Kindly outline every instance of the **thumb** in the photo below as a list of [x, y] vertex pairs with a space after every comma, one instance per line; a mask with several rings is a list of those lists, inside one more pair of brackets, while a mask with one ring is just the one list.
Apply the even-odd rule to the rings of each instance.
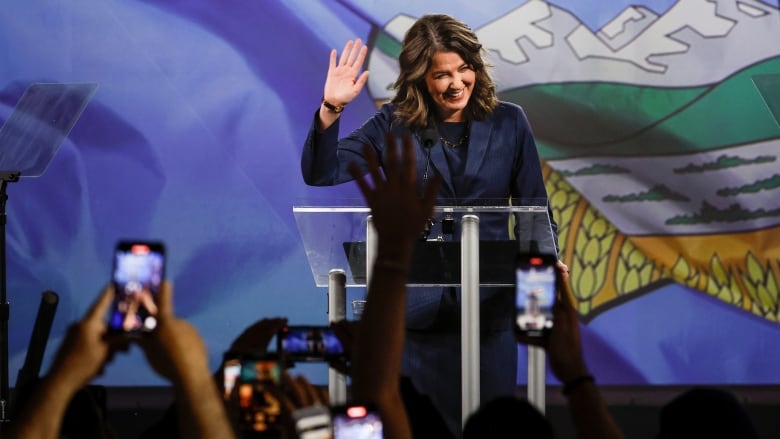
[[160, 317], [168, 317], [173, 316], [174, 312], [173, 307], [173, 290], [172, 283], [166, 280], [162, 283], [158, 298], [158, 312]]
[[99, 321], [106, 314], [110, 304], [114, 297], [114, 288], [113, 284], [108, 284], [103, 290], [101, 294], [86, 314], [84, 320], [95, 321]]

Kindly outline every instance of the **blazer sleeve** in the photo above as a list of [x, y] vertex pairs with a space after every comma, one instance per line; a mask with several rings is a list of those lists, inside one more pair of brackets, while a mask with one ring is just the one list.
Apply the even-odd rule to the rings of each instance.
[[356, 162], [361, 169], [367, 170], [365, 158], [362, 152], [363, 145], [369, 145], [377, 151], [378, 156], [382, 157], [385, 133], [389, 131], [392, 118], [393, 109], [389, 104], [385, 104], [380, 110], [360, 127], [344, 138], [339, 139], [340, 118], [332, 125], [324, 131], [317, 130], [317, 112], [315, 114], [303, 147], [301, 159], [301, 171], [305, 183], [312, 186], [331, 186], [351, 181], [352, 177], [347, 168], [350, 162]]
[[530, 218], [520, 215], [515, 223], [515, 235], [518, 240], [528, 237], [538, 245], [538, 250], [548, 253], [558, 254], [559, 248], [557, 236], [558, 228], [556, 221], [554, 220], [542, 174], [541, 162], [531, 127], [524, 112], [521, 107], [517, 106], [517, 136], [518, 154], [515, 162], [512, 192], [513, 199], [519, 200], [520, 204], [528, 204], [528, 200], [542, 200], [547, 206], [547, 218], [534, 215]]

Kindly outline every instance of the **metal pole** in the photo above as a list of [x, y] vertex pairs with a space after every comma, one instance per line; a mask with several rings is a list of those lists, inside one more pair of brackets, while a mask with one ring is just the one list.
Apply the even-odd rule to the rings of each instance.
[[546, 388], [545, 383], [546, 376], [545, 375], [546, 366], [545, 361], [545, 352], [542, 348], [534, 346], [528, 346], [528, 366], [527, 379], [528, 383], [527, 390], [527, 398], [531, 404], [535, 406], [541, 413], [545, 413], [545, 392]]
[[[346, 315], [346, 275], [344, 269], [330, 269], [329, 274], [328, 297], [328, 316], [329, 322], [333, 322], [345, 319]], [[346, 377], [334, 369], [329, 367], [328, 376], [328, 385], [330, 402], [333, 404], [345, 404], [347, 399], [346, 384]]]
[[369, 214], [366, 219], [366, 287], [368, 287], [373, 269], [374, 263], [376, 259], [377, 243], [378, 238], [376, 230], [373, 224], [373, 217]]
[[480, 347], [479, 340], [480, 327], [479, 310], [480, 306], [479, 297], [479, 218], [475, 215], [464, 215], [462, 219], [461, 254], [461, 284], [462, 288], [461, 303], [461, 335], [462, 375], [461, 379], [462, 391], [462, 421], [464, 425], [469, 415], [477, 409], [480, 403]]
[[0, 177], [0, 287], [0, 430], [2, 430], [2, 424], [9, 421], [10, 410], [9, 403], [10, 399], [9, 376], [9, 334], [10, 304], [7, 300], [6, 253], [6, 225], [7, 221], [6, 208], [6, 203], [8, 198], [6, 192], [8, 182], [18, 181], [19, 173], [3, 173]]

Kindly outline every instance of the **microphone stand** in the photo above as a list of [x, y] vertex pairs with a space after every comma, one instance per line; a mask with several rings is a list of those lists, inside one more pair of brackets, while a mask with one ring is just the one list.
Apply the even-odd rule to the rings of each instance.
[[[422, 144], [426, 152], [426, 161], [425, 170], [423, 176], [422, 187], [422, 191], [424, 191], [427, 184], [431, 160], [431, 151], [433, 146], [438, 139], [438, 131], [434, 128], [426, 128], [420, 135]], [[431, 217], [426, 223], [424, 230], [420, 236], [420, 240], [427, 240], [428, 236], [429, 236], [433, 226], [435, 224], [435, 220]]]
[[8, 344], [9, 340], [8, 329], [10, 313], [10, 305], [7, 300], [6, 263], [6, 225], [7, 221], [6, 208], [6, 203], [8, 198], [6, 192], [8, 183], [18, 181], [20, 174], [19, 172], [0, 172], [0, 357], [3, 361], [0, 361], [0, 430], [3, 424], [9, 421], [9, 361], [8, 357], [9, 351]]

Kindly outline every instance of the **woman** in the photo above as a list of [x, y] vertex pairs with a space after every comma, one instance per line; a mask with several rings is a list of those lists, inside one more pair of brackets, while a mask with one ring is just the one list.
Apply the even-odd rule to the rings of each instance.
[[[494, 84], [483, 57], [485, 51], [472, 30], [465, 24], [447, 15], [434, 14], [421, 17], [406, 33], [399, 58], [400, 72], [394, 84], [396, 95], [359, 128], [346, 137], [339, 140], [339, 118], [342, 111], [360, 93], [368, 78], [368, 71], [360, 72], [367, 52], [360, 40], [347, 42], [340, 57], [332, 50], [322, 101], [303, 148], [302, 171], [306, 184], [320, 186], [339, 184], [353, 179], [346, 167], [351, 161], [365, 168], [362, 145], [370, 145], [381, 159], [384, 155], [384, 139], [388, 132], [399, 138], [412, 134], [415, 140], [419, 194], [434, 171], [443, 177], [438, 196], [439, 204], [471, 205], [486, 199], [547, 199], [534, 139], [523, 110], [515, 104], [498, 101]], [[461, 436], [459, 288], [416, 288], [409, 293], [407, 304], [407, 328], [404, 352], [402, 389], [416, 437], [441, 437], [439, 433], [416, 430], [417, 426], [432, 424], [423, 409], [429, 402], [441, 413], [451, 436]], [[506, 288], [482, 288], [480, 293], [481, 349], [481, 401], [516, 393], [517, 349], [512, 327], [514, 309], [512, 291]], [[480, 216], [480, 239], [508, 239], [507, 218]], [[558, 229], [553, 221], [553, 236]]]

